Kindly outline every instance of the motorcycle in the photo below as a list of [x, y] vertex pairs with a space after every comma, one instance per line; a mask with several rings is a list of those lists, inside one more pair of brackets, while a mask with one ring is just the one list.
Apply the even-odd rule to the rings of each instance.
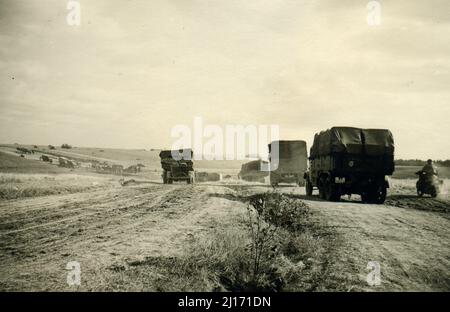
[[426, 172], [422, 170], [421, 170], [417, 172], [416, 171], [416, 175], [419, 175], [419, 179], [416, 184], [417, 194], [420, 198], [421, 197], [425, 194], [431, 195], [432, 198], [435, 198], [440, 192], [440, 187], [443, 183], [443, 180], [440, 180], [437, 175], [433, 175], [429, 178]]

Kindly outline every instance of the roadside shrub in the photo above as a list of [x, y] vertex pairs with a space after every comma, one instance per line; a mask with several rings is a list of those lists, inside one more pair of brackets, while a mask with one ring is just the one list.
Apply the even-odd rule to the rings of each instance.
[[275, 191], [271, 191], [261, 194], [257, 194], [250, 197], [250, 204], [262, 219], [276, 228], [280, 227], [290, 231], [300, 231], [307, 222], [310, 214], [309, 208], [303, 201], [297, 200]]
[[250, 201], [247, 207], [247, 223], [250, 233], [251, 242], [249, 248], [252, 261], [252, 276], [251, 285], [255, 288], [267, 288], [277, 290], [282, 287], [283, 281], [277, 273], [275, 262], [279, 257], [279, 248], [281, 244], [280, 231], [287, 231], [289, 232], [302, 230], [302, 226], [309, 215], [309, 210], [306, 204], [301, 201], [293, 199], [277, 192], [268, 192], [250, 197]]
[[108, 280], [105, 284], [123, 285], [116, 289], [163, 291], [228, 291], [237, 292], [260, 291], [297, 291], [312, 288], [316, 280], [321, 278], [322, 263], [314, 260], [322, 258], [325, 250], [321, 246], [322, 242], [308, 233], [307, 221], [309, 217], [309, 207], [300, 200], [273, 191], [244, 198], [248, 204], [245, 213], [226, 225], [216, 224], [211, 231], [192, 240], [184, 252], [178, 257], [150, 257], [116, 271], [112, 278], [117, 279], [117, 283]]

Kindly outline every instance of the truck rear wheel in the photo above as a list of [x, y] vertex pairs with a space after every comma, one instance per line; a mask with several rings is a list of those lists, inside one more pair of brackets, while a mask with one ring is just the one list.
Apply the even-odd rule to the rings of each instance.
[[383, 204], [385, 202], [387, 194], [387, 190], [386, 187], [382, 187], [381, 191], [379, 193], [376, 198], [376, 200], [375, 198], [377, 204]]
[[305, 183], [306, 183], [305, 185], [306, 195], [308, 196], [312, 196], [313, 192], [313, 186], [310, 180], [308, 178]]
[[170, 171], [165, 172], [167, 173], [166, 176], [167, 184], [173, 184], [173, 182], [172, 175]]
[[330, 177], [329, 176], [326, 180], [324, 187], [325, 189], [325, 199], [328, 201], [337, 201], [340, 199], [340, 195], [338, 190], [336, 186]]
[[377, 204], [383, 204], [385, 201], [387, 193], [387, 190], [385, 186], [380, 186], [373, 189], [371, 189], [361, 195], [362, 199], [362, 201], [366, 203]]
[[319, 195], [320, 198], [325, 200], [326, 198], [326, 194], [325, 179], [323, 176], [319, 179], [318, 183]]

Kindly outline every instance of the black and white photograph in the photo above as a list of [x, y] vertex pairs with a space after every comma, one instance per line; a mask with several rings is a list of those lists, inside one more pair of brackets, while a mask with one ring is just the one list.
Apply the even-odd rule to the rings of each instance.
[[[273, 293], [450, 292], [450, 0], [373, 0], [0, 0], [0, 292], [59, 292], [182, 293], [171, 305], [202, 310], [274, 307]], [[220, 301], [193, 298], [183, 293], [223, 294]]]

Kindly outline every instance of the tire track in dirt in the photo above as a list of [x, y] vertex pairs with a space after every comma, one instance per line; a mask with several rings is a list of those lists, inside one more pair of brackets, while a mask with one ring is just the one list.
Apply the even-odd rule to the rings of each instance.
[[[78, 193], [79, 194], [64, 195], [64, 197], [54, 196], [47, 196], [44, 198], [35, 198], [34, 201], [28, 200], [25, 205], [19, 200], [10, 201], [7, 205], [0, 206], [0, 212], [13, 207], [20, 206], [20, 210], [25, 210], [29, 207], [36, 206], [39, 208], [29, 209], [28, 213], [10, 209], [9, 214], [0, 214], [1, 219], [8, 221], [0, 223], [0, 235], [21, 232], [38, 227], [44, 227], [58, 222], [73, 221], [74, 217], [66, 217], [72, 213], [81, 212], [83, 213], [75, 215], [80, 219], [94, 215], [98, 212], [109, 213], [115, 210], [126, 209], [132, 207], [141, 205], [148, 201], [149, 197], [154, 191], [158, 191], [159, 186], [150, 188], [124, 188], [120, 187], [114, 190]], [[17, 230], [11, 230], [5, 229], [5, 225], [23, 225], [33, 223], [40, 223], [36, 226], [31, 226], [27, 227], [19, 226]], [[56, 221], [51, 221], [42, 223], [43, 220], [55, 219], [59, 219]], [[33, 215], [29, 212], [35, 212]]]
[[61, 213], [65, 215], [69, 212], [74, 212], [85, 209], [90, 206], [106, 202], [117, 193], [117, 191], [105, 190], [97, 190], [85, 192], [63, 195], [44, 196], [36, 198], [30, 198], [5, 201], [0, 204], [0, 218], [7, 221], [0, 223], [0, 231], [4, 229], [5, 226], [9, 225], [22, 223], [26, 224], [34, 220], [42, 221], [45, 213], [46, 218], [51, 217], [52, 212], [57, 216]]
[[[127, 217], [124, 211], [136, 209], [150, 200], [153, 194], [155, 189], [157, 189], [155, 196], [158, 196], [158, 187], [149, 189], [133, 189], [133, 188], [109, 190], [102, 193], [86, 193], [72, 194], [70, 198], [71, 204], [62, 203], [60, 197], [42, 198], [36, 199], [36, 205], [40, 207], [40, 201], [44, 202], [44, 206], [47, 207], [47, 201], [53, 201], [53, 208], [49, 211], [40, 211], [39, 214], [27, 219], [20, 215], [16, 217], [9, 217], [12, 221], [9, 223], [18, 225], [19, 229], [11, 231], [0, 231], [0, 236], [2, 240], [1, 246], [3, 247], [8, 238], [12, 238], [15, 248], [30, 245], [29, 242], [35, 238], [38, 229], [41, 236], [45, 236], [45, 232], [56, 232], [63, 238], [66, 231], [70, 228], [77, 230], [83, 229], [83, 231], [94, 228], [101, 227], [104, 222], [109, 222], [115, 217]], [[21, 238], [23, 234], [23, 245], [18, 244], [17, 240]], [[81, 212], [67, 218], [66, 211], [69, 216], [71, 212]], [[58, 220], [48, 221], [53, 219], [55, 216]], [[71, 209], [67, 209], [67, 207], [78, 207]], [[64, 196], [63, 202], [68, 199]]]
[[[26, 231], [33, 229], [70, 221], [78, 220], [98, 214], [99, 212], [104, 213], [111, 212], [112, 210], [121, 209], [123, 205], [129, 201], [128, 197], [124, 198], [120, 198], [121, 194], [114, 194], [113, 198], [120, 197], [114, 200], [114, 204], [118, 207], [110, 208], [111, 200], [103, 195], [103, 199], [93, 198], [77, 203], [77, 208], [70, 208], [72, 204], [57, 205], [54, 213], [45, 214], [46, 223], [41, 222], [45, 218], [41, 215], [13, 221], [1, 223], [0, 226], [0, 231], [4, 229], [6, 225], [15, 225], [20, 229], [0, 232], [0, 236], [15, 233]], [[147, 195], [135, 195], [133, 199], [139, 204], [139, 199], [141, 198], [146, 199]], [[23, 224], [27, 224], [27, 227], [19, 226]], [[81, 214], [73, 214], [81, 211]], [[49, 220], [57, 219], [53, 221], [49, 221]], [[35, 225], [29, 225], [32, 224], [39, 223]]]
[[[343, 238], [344, 246], [338, 250], [335, 260], [341, 263], [342, 273], [347, 274], [358, 275], [362, 285], [356, 286], [355, 290], [372, 291], [450, 291], [450, 273], [448, 269], [450, 265], [450, 221], [447, 214], [430, 211], [418, 210], [415, 206], [408, 207], [407, 202], [403, 203], [404, 207], [398, 207], [386, 205], [375, 205], [363, 204], [358, 201], [341, 200], [340, 202], [330, 202], [322, 201], [315, 197], [306, 197], [303, 189], [290, 188], [284, 191], [295, 194], [309, 205], [314, 213], [337, 231]], [[367, 284], [366, 277], [369, 272], [366, 268], [369, 261], [376, 261], [380, 263], [382, 282], [380, 286], [372, 287]]]
[[[176, 257], [184, 252], [186, 246], [202, 235], [207, 235], [216, 224], [230, 219], [230, 214], [245, 212], [245, 205], [239, 202], [226, 200], [225, 196], [209, 196], [213, 194], [225, 194], [241, 188], [210, 184], [180, 185], [154, 185], [127, 186], [66, 195], [56, 195], [39, 198], [17, 200], [0, 203], [0, 290], [70, 290], [65, 283], [66, 273], [65, 266], [68, 261], [75, 260], [81, 263], [85, 290], [93, 290], [101, 286], [103, 276], [113, 267], [139, 263], [150, 257]], [[305, 201], [316, 216], [343, 236], [344, 246], [338, 248], [334, 262], [341, 263], [342, 274], [356, 275], [364, 286], [358, 285], [354, 290], [448, 290], [450, 257], [450, 221], [439, 213], [381, 205], [368, 205], [357, 202], [343, 201], [335, 203], [321, 201], [314, 197], [306, 197], [302, 188], [280, 188], [281, 192], [288, 193]], [[376, 288], [365, 286], [367, 261], [379, 261], [382, 267], [382, 285]], [[256, 186], [243, 189], [245, 194], [268, 191], [266, 186]], [[8, 224], [12, 225], [17, 231], [9, 232]]]
[[[117, 188], [100, 191], [42, 198], [16, 200], [7, 214], [3, 213], [2, 217], [8, 216], [7, 222], [16, 223], [20, 228], [12, 232], [1, 228], [0, 260], [0, 289], [29, 289], [58, 290], [68, 288], [65, 284], [65, 264], [72, 259], [82, 263], [84, 278], [88, 285], [94, 285], [100, 274], [104, 274], [112, 264], [139, 261], [149, 256], [160, 255], [174, 255], [182, 251], [187, 241], [210, 226], [212, 221], [209, 216], [208, 191], [209, 187], [178, 185], [153, 185], [133, 187]], [[23, 213], [29, 206], [34, 212], [31, 216], [23, 218]], [[66, 210], [71, 217], [63, 215]], [[44, 282], [45, 278], [54, 283]], [[96, 286], [86, 286], [93, 290]], [[218, 207], [216, 213], [222, 213]], [[52, 217], [57, 219], [49, 222]], [[7, 208], [3, 202], [3, 209]], [[22, 274], [28, 276], [23, 279]]]

